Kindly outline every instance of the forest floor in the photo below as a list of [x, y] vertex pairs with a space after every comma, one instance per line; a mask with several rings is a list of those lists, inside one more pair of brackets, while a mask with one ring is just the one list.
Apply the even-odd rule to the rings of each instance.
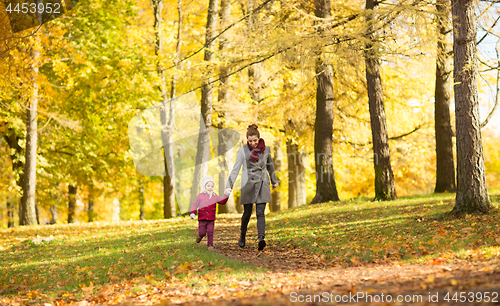
[[[500, 212], [498, 208], [487, 215], [469, 215], [459, 219], [442, 218], [453, 206], [454, 194], [402, 197], [393, 202], [374, 202], [361, 198], [347, 201], [309, 205], [266, 215], [266, 238], [268, 245], [262, 253], [257, 251], [255, 216], [250, 223], [246, 248], [240, 249], [238, 245], [240, 215], [219, 215], [215, 227], [215, 251], [206, 250], [206, 238], [199, 244], [195, 244], [197, 222], [183, 217], [167, 220], [108, 223], [99, 222], [64, 225], [26, 227], [0, 230], [0, 305], [174, 305], [301, 305], [355, 304], [361, 305], [408, 304], [422, 305], [433, 304], [452, 305], [477, 303], [496, 304], [500, 301]], [[496, 207], [500, 201], [499, 192], [492, 192], [491, 197]], [[53, 241], [39, 242], [41, 238], [52, 236]]]

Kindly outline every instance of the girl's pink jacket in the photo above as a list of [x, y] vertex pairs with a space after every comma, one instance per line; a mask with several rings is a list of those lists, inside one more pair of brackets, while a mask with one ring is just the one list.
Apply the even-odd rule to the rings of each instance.
[[198, 210], [198, 220], [216, 220], [216, 203], [224, 204], [228, 201], [228, 197], [221, 198], [214, 192], [210, 199], [208, 194], [201, 192], [196, 198], [193, 204], [191, 211], [192, 214], [196, 213], [196, 210]]

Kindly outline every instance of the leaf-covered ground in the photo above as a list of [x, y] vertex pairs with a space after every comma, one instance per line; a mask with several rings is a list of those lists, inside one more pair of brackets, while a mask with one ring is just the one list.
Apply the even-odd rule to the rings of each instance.
[[[448, 305], [481, 301], [488, 297], [491, 305], [500, 300], [500, 257], [499, 210], [494, 210], [490, 215], [474, 215], [459, 219], [442, 219], [443, 213], [452, 209], [454, 194], [403, 198], [392, 202], [372, 202], [364, 199], [307, 206], [266, 215], [268, 247], [262, 252], [257, 251], [255, 217], [251, 220], [246, 248], [237, 247], [239, 215], [219, 215], [215, 229], [215, 252], [207, 251], [205, 238], [199, 245], [194, 242], [198, 222], [185, 218], [140, 222], [100, 223], [26, 227], [0, 230], [0, 305], [7, 305], [93, 305], [97, 304], [124, 305], [212, 304], [217, 305], [296, 305], [299, 300], [311, 305], [315, 302], [357, 302], [361, 304], [380, 304], [381, 293], [386, 297], [413, 299], [411, 304], [431, 304], [428, 297], [438, 295], [440, 303]], [[52, 236], [55, 240], [36, 244], [33, 239]], [[496, 206], [499, 202], [499, 192], [490, 194]]]

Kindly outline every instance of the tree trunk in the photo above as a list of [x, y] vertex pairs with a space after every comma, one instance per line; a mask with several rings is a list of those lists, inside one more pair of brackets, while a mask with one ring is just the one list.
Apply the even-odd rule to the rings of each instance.
[[40, 225], [39, 212], [38, 206], [36, 201], [35, 200], [35, 204], [36, 220], [37, 223], [36, 224]]
[[[316, 193], [311, 204], [339, 200], [335, 179], [332, 154], [333, 150], [332, 140], [333, 128], [333, 70], [331, 65], [327, 63], [320, 51], [317, 58], [316, 67], [316, 80], [317, 84], [316, 101], [316, 108], [314, 145], [316, 180]], [[331, 5], [330, 0], [314, 0], [316, 17], [326, 19], [331, 17]], [[321, 27], [318, 31], [322, 33]]]
[[261, 87], [261, 69], [262, 63], [256, 63], [258, 64], [254, 64], [248, 68], [249, 84], [249, 94], [252, 99], [253, 100], [258, 103], [262, 101], [260, 85]]
[[[162, 104], [160, 108], [161, 134], [163, 146], [165, 173], [167, 174], [163, 177], [164, 197], [164, 218], [170, 218], [176, 215], [175, 209], [174, 178], [175, 178], [174, 171], [173, 154], [171, 132], [173, 116], [172, 107], [172, 101], [170, 104], [169, 118], [167, 120], [167, 102], [168, 100], [166, 86], [166, 78], [160, 60], [161, 53], [163, 48], [163, 43], [160, 31], [161, 31], [163, 0], [153, 0], [152, 2], [154, 17], [155, 49], [155, 55], [157, 59], [157, 72], [160, 78], [160, 89], [162, 100]], [[175, 94], [175, 82], [172, 89], [172, 93]], [[170, 165], [171, 170], [169, 172], [168, 165]]]
[[[229, 168], [233, 163], [233, 155], [231, 150], [226, 145], [227, 137], [226, 133], [222, 132], [225, 127], [224, 121], [225, 115], [224, 111], [220, 110], [218, 115], [220, 119], [218, 126], [219, 131], [218, 138], [218, 154], [220, 158], [219, 164], [221, 171], [219, 174], [219, 196], [223, 196], [225, 189], [225, 184], [230, 170]], [[229, 93], [228, 89], [229, 85], [228, 69], [224, 64], [220, 68], [220, 85], [218, 95], [218, 101], [222, 108], [224, 104], [229, 103]], [[231, 15], [231, 0], [221, 0], [220, 19], [220, 24], [221, 28], [225, 28], [229, 24], [229, 20]], [[237, 213], [233, 196], [230, 196], [225, 205], [219, 206], [219, 213]], [[223, 51], [229, 46], [228, 35], [222, 34], [219, 49], [224, 57]], [[225, 152], [222, 157], [221, 152]]]
[[[223, 132], [219, 132], [218, 137], [218, 144], [219, 156], [221, 152], [225, 152], [220, 158], [219, 165], [221, 169], [219, 176], [219, 196], [223, 197], [225, 189], [225, 185], [229, 174], [229, 168], [233, 163], [233, 155], [232, 150], [228, 150], [227, 145], [226, 147], [228, 137], [227, 133]], [[235, 205], [234, 198], [231, 194], [228, 200], [225, 205], [219, 206], [219, 213], [237, 213]], [[222, 122], [219, 122], [219, 127], [221, 131], [224, 131], [224, 126]]]
[[[12, 169], [15, 179], [17, 185], [22, 189], [24, 185], [24, 173], [23, 175], [24, 167], [24, 163], [22, 157], [24, 153], [22, 147], [19, 145], [20, 137], [17, 136], [14, 129], [7, 128], [7, 132], [4, 137], [10, 149], [10, 157], [12, 164]], [[20, 225], [23, 214], [23, 207], [19, 201], [18, 221]]]
[[240, 203], [241, 195], [241, 194], [238, 196], [236, 196], [235, 201], [236, 205], [235, 206], [238, 214], [242, 214], [244, 210], [244, 209], [243, 205], [237, 203]]
[[296, 151], [297, 146], [293, 144], [291, 140], [287, 140], [286, 144], [287, 150], [288, 175], [288, 209], [290, 209], [298, 206], [297, 201], [297, 158]]
[[116, 197], [113, 201], [113, 207], [112, 218], [112, 222], [119, 222], [121, 219], [120, 215], [121, 211], [121, 202]]
[[94, 188], [92, 184], [92, 182], [90, 188], [89, 186], [88, 201], [88, 211], [87, 209], [88, 222], [93, 222], [95, 217], [94, 208]]
[[[370, 13], [366, 18], [368, 43], [366, 44], [365, 57], [367, 86], [373, 146], [374, 158], [375, 180], [375, 199], [384, 200], [392, 200], [397, 198], [396, 194], [394, 177], [390, 161], [390, 156], [386, 123], [386, 118], [383, 97], [383, 91], [381, 77], [379, 57], [375, 43], [376, 39], [374, 33], [373, 23], [375, 19]], [[378, 3], [374, 0], [366, 0], [366, 10], [374, 10]]]
[[139, 200], [140, 210], [139, 219], [141, 220], [145, 220], [145, 209], [144, 211], [145, 205], [144, 187], [144, 183], [142, 179], [140, 180], [139, 193]]
[[[180, 187], [180, 180], [176, 180], [175, 183], [175, 187], [176, 189], [174, 190], [178, 190], [182, 189]], [[181, 154], [179, 149], [176, 154], [177, 154], [177, 158], [179, 159], [181, 158]]]
[[306, 156], [305, 152], [302, 152], [298, 151], [297, 154], [298, 161], [297, 168], [298, 172], [297, 173], [297, 203], [300, 207], [300, 205], [305, 205], [306, 203], [306, 170], [305, 166], [306, 160]]
[[[249, 78], [248, 89], [251, 99], [258, 103], [262, 101], [261, 93], [261, 89], [262, 77], [261, 78], [262, 63], [257, 63], [248, 67], [248, 76]], [[247, 27], [249, 38], [253, 34], [258, 26], [258, 17], [256, 13], [250, 14], [256, 8], [258, 4], [256, 0], [248, 0], [247, 14], [251, 15], [247, 18]]]
[[[213, 89], [211, 76], [207, 75], [202, 86], [201, 93], [201, 112], [200, 125], [197, 149], [196, 162], [192, 189], [190, 203], [193, 203], [200, 190], [200, 186], [201, 178], [207, 173], [208, 167], [208, 162], [210, 155], [210, 133], [212, 122], [213, 99], [212, 96]], [[217, 24], [217, 17], [219, 2], [218, 0], [210, 0], [208, 9], [206, 29], [205, 49], [204, 60], [207, 62], [211, 62], [213, 58], [213, 49], [216, 44], [212, 41], [214, 37]]]
[[76, 201], [77, 187], [72, 185], [68, 185], [68, 223], [75, 223]]
[[6, 201], [7, 211], [7, 220], [8, 228], [14, 227], [14, 205], [9, 197], [7, 197], [7, 203]]
[[[171, 103], [169, 103], [169, 117], [166, 131], [166, 144], [165, 159], [168, 165], [170, 165], [170, 170], [166, 170], [171, 181], [167, 182], [166, 176], [164, 180], [165, 199], [169, 199], [164, 201], [167, 205], [164, 206], [164, 217], [167, 218], [175, 217], [177, 214], [175, 194], [176, 189], [175, 180], [175, 168], [174, 155], [172, 143], [172, 138], [173, 128], [175, 124], [175, 108], [174, 106], [176, 94], [177, 74], [174, 74], [171, 83]], [[177, 70], [179, 68], [179, 62], [181, 54], [182, 32], [182, 24], [183, 20], [182, 9], [182, 0], [177, 0], [178, 22], [177, 32], [176, 53], [174, 64]]]
[[54, 205], [50, 207], [51, 219], [50, 224], [56, 224], [58, 215], [57, 214], [57, 205]]
[[31, 53], [32, 61], [32, 90], [27, 113], [27, 132], [25, 156], [24, 181], [23, 188], [23, 194], [21, 200], [21, 212], [20, 225], [32, 225], [37, 224], [36, 211], [36, 172], [37, 150], [37, 108], [39, 96], [38, 76], [39, 70], [38, 66], [39, 64], [40, 51], [37, 49], [40, 38], [35, 36], [35, 43], [32, 47]]
[[[164, 219], [172, 218], [176, 216], [175, 193], [174, 189], [175, 187], [175, 176], [170, 176], [171, 174], [175, 175], [174, 171], [173, 149], [169, 140], [168, 144], [164, 146], [164, 159], [166, 172], [166, 176], [163, 177], [164, 203]], [[163, 139], [171, 139], [171, 133], [167, 132], [168, 136]], [[168, 171], [167, 163], [171, 165], [171, 171]]]
[[12, 164], [12, 169], [15, 179], [17, 185], [21, 188], [23, 188], [24, 182], [24, 174], [23, 176], [24, 166], [22, 156], [24, 152], [23, 148], [19, 144], [21, 137], [17, 136], [15, 130], [7, 127], [7, 133], [3, 136], [9, 146], [10, 157]]
[[288, 162], [289, 184], [289, 189], [288, 208], [292, 208], [306, 204], [305, 171], [305, 154], [299, 152], [297, 144], [293, 144], [291, 140], [287, 140], [287, 158]]
[[435, 93], [435, 126], [436, 148], [436, 159], [437, 163], [436, 174], [436, 184], [434, 192], [438, 193], [445, 192], [453, 192], [456, 190], [455, 183], [455, 173], [453, 155], [453, 147], [450, 111], [452, 79], [451, 54], [451, 29], [450, 6], [450, 0], [438, 0], [436, 4], [437, 14], [437, 30], [438, 34], [436, 68]]
[[452, 0], [452, 6], [454, 43], [453, 47], [454, 57], [454, 82], [456, 129], [457, 163], [457, 185], [456, 202], [451, 214], [458, 215], [476, 212], [488, 213], [492, 208], [487, 189], [479, 117], [477, 55], [476, 42], [477, 30], [474, 0]]
[[[278, 181], [280, 181], [281, 177], [281, 167], [283, 155], [282, 153], [280, 141], [276, 139], [274, 146], [274, 153], [273, 162], [276, 175], [277, 175]], [[272, 212], [276, 212], [281, 210], [281, 206], [282, 196], [280, 191], [278, 186], [278, 188], [274, 188], [272, 191], [272, 199], [270, 207], [270, 211]]]

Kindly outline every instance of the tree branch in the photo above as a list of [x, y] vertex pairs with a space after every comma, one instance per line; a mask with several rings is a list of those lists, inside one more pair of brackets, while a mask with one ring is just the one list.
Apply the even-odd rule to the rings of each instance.
[[177, 64], [186, 60], [194, 56], [202, 51], [209, 45], [223, 34], [234, 26], [248, 18], [248, 17], [262, 9], [264, 6], [274, 0], [267, 0], [261, 4], [251, 12], [232, 24], [228, 26], [219, 33], [216, 35], [211, 39], [205, 42], [204, 46], [200, 48], [191, 54], [178, 61], [178, 63], [171, 66], [164, 70], [168, 70], [176, 67]]
[[[417, 131], [423, 127], [424, 125], [425, 124], [420, 124], [412, 130], [408, 132], [397, 136], [390, 137], [387, 139], [392, 140], [399, 140], [404, 137], [409, 135]], [[372, 142], [370, 141], [366, 143], [356, 143], [348, 141], [339, 141], [339, 142], [357, 146], [366, 146], [372, 144]]]
[[476, 44], [477, 45], [478, 45], [488, 36], [500, 19], [500, 15], [499, 15], [496, 20], [495, 20], [493, 24], [486, 32], [483, 36]]

